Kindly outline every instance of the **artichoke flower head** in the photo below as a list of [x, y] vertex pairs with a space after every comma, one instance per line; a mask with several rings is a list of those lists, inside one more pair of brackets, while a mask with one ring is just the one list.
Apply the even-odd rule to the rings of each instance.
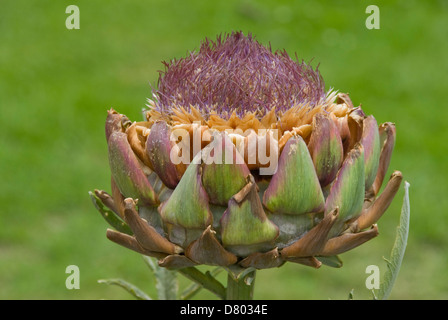
[[402, 180], [401, 172], [394, 172], [382, 193], [378, 194], [388, 168], [395, 141], [395, 125], [388, 122], [379, 126], [372, 115], [366, 115], [360, 107], [355, 107], [347, 94], [327, 91], [318, 69], [290, 57], [285, 51], [273, 52], [250, 36], [236, 32], [218, 37], [214, 42], [206, 38], [198, 50], [181, 59], [164, 62], [165, 70], [160, 72], [157, 86], [145, 112], [145, 121], [133, 122], [113, 109], [109, 110], [106, 122], [106, 133], [111, 173], [111, 194], [97, 190], [95, 196], [127, 224], [130, 231], [108, 230], [107, 235], [110, 240], [139, 253], [158, 258], [161, 266], [173, 269], [205, 264], [209, 265], [251, 267], [258, 269], [278, 267], [288, 261], [318, 268], [323, 263], [331, 265], [338, 260], [337, 255], [354, 248], [378, 235], [377, 221], [389, 206]]

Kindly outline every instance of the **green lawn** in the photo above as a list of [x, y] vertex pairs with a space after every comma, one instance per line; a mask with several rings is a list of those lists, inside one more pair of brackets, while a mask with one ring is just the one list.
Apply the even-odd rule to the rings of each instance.
[[[107, 225], [91, 204], [87, 191], [97, 188], [109, 190], [109, 171], [103, 125], [107, 109], [112, 107], [134, 119], [140, 119], [140, 112], [151, 92], [149, 82], [155, 85], [162, 60], [183, 56], [190, 50], [196, 49], [203, 38], [234, 30], [252, 32], [261, 43], [271, 43], [273, 49], [285, 49], [319, 67], [327, 86], [349, 93], [356, 104], [361, 104], [366, 112], [374, 114], [378, 122], [393, 121], [397, 127], [397, 141], [390, 170], [399, 169], [411, 186], [411, 230], [405, 259], [391, 299], [448, 299], [448, 235], [448, 168], [447, 164], [448, 114], [446, 94], [448, 69], [448, 3], [444, 1], [374, 1], [381, 11], [381, 30], [368, 30], [365, 25], [367, 1], [259, 1], [249, 0], [205, 1], [76, 1], [81, 13], [80, 30], [67, 30], [65, 25], [67, 1], [5, 0], [0, 9], [0, 299], [126, 299], [130, 296], [119, 288], [96, 283], [101, 278], [123, 278], [154, 294], [154, 281], [140, 256], [111, 243], [104, 237]], [[382, 258], [389, 256], [398, 222], [403, 192], [402, 188], [388, 211], [379, 223], [380, 236], [359, 248], [343, 255], [344, 267], [338, 270], [325, 267], [316, 270], [293, 264], [259, 272], [256, 282], [255, 299], [346, 299], [350, 290], [355, 289], [355, 298], [363, 299], [372, 297], [365, 285], [367, 265], [377, 264], [382, 272], [387, 268]], [[81, 274], [81, 290], [65, 289], [65, 267], [72, 264], [79, 266]], [[215, 298], [202, 291], [196, 298]], [[182, 278], [181, 288], [189, 283]]]

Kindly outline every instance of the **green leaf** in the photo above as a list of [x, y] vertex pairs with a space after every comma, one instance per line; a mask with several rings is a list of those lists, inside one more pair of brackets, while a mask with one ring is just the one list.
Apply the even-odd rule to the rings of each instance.
[[176, 271], [169, 270], [165, 268], [159, 266], [151, 257], [143, 256], [144, 260], [153, 272], [156, 280], [156, 287], [158, 294], [158, 300], [176, 300], [177, 298], [178, 286], [177, 275]]
[[134, 285], [127, 282], [121, 279], [101, 279], [103, 280], [98, 280], [98, 283], [102, 283], [110, 285], [116, 285], [121, 287], [127, 291], [137, 299], [140, 300], [152, 300], [149, 296], [140, 289]]
[[156, 288], [158, 292], [158, 300], [176, 300], [177, 298], [178, 286], [177, 275], [176, 271], [173, 271], [162, 267], [158, 267], [155, 273], [156, 283]]
[[[180, 298], [182, 300], [188, 300], [190, 299], [200, 291], [203, 287], [197, 283], [193, 283], [183, 291]], [[216, 267], [216, 268], [211, 271], [212, 272], [207, 271], [206, 275], [210, 277], [214, 277], [224, 270], [220, 267]]]
[[158, 268], [157, 262], [155, 262], [155, 259], [151, 258], [152, 257], [142, 255], [142, 257], [147, 265], [151, 270], [151, 271], [155, 273], [156, 271], [157, 266]]
[[131, 230], [127, 224], [116, 214], [113, 211], [109, 210], [93, 192], [89, 191], [89, 194], [92, 201], [94, 205], [108, 224], [118, 231], [126, 234], [131, 235], [133, 234]]
[[409, 233], [410, 213], [409, 190], [409, 183], [406, 181], [404, 186], [405, 192], [399, 225], [397, 228], [397, 232], [395, 242], [391, 252], [390, 258], [386, 260], [388, 269], [385, 274], [376, 299], [383, 300], [388, 299], [400, 269], [405, 252]]

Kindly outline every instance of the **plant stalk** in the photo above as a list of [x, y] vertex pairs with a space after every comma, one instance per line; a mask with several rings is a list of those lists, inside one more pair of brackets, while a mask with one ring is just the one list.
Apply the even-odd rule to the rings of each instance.
[[226, 300], [253, 300], [253, 295], [255, 279], [256, 272], [255, 270], [240, 278], [235, 278], [229, 271], [228, 275], [226, 295]]

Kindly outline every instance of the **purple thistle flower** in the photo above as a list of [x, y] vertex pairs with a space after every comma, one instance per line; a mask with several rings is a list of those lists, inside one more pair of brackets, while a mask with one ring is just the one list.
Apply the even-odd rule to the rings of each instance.
[[168, 62], [163, 62], [165, 70], [159, 72], [158, 87], [155, 92], [156, 100], [156, 109], [162, 113], [171, 114], [171, 107], [183, 107], [187, 110], [194, 106], [205, 116], [215, 113], [221, 116], [225, 117], [236, 111], [237, 115], [242, 116], [248, 112], [257, 112], [260, 116], [275, 107], [279, 111], [284, 112], [296, 104], [307, 103], [315, 107], [325, 96], [325, 89], [324, 82], [318, 70], [303, 62], [293, 61], [284, 50], [272, 52], [271, 47], [267, 48], [254, 39], [250, 33], [247, 37], [241, 32], [234, 32], [223, 36], [218, 36], [215, 42], [207, 39], [202, 43], [199, 52], [191, 52], [188, 56]]

